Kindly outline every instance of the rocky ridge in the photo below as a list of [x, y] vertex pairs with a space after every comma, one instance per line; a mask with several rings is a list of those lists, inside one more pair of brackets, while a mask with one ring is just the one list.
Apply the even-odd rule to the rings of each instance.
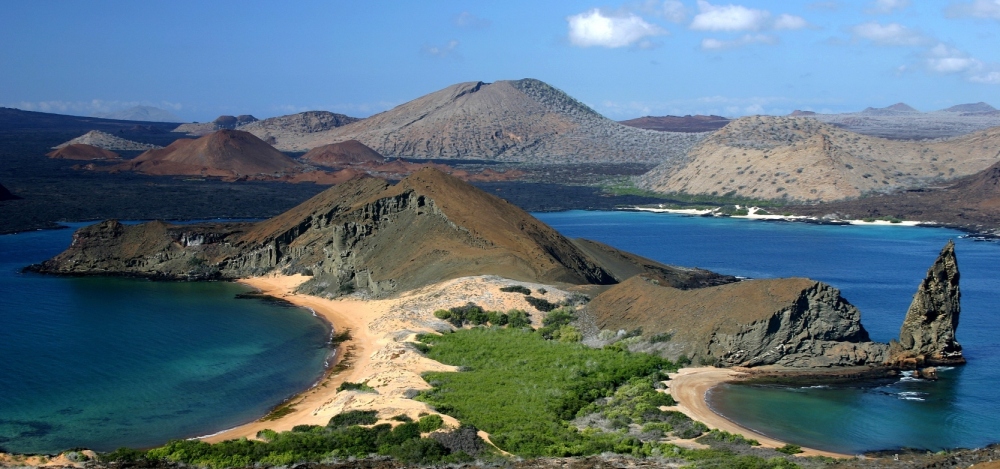
[[721, 116], [711, 115], [686, 115], [682, 117], [678, 116], [647, 116], [618, 122], [624, 125], [651, 130], [678, 132], [711, 132], [720, 129], [729, 123], [730, 119]]
[[52, 148], [57, 150], [73, 144], [83, 144], [113, 151], [142, 151], [163, 148], [156, 145], [141, 143], [125, 139], [97, 130], [92, 130], [81, 136], [68, 141]]
[[924, 187], [978, 172], [1000, 160], [1000, 126], [953, 139], [933, 142], [903, 142], [859, 135], [812, 119], [785, 117], [752, 116], [739, 119], [707, 137], [689, 152], [684, 165], [664, 164], [637, 178], [637, 186], [654, 192], [723, 195], [762, 199], [779, 199], [789, 201], [826, 202], [915, 187]]
[[803, 118], [809, 118], [837, 126], [849, 131], [865, 135], [884, 138], [904, 140], [921, 140], [945, 138], [952, 138], [993, 127], [1000, 126], [1000, 112], [988, 104], [981, 102], [953, 106], [943, 110], [924, 113], [902, 103], [883, 108], [868, 108], [860, 112], [833, 114], [811, 113], [799, 115]]
[[598, 162], [677, 162], [683, 160], [685, 153], [703, 134], [658, 132], [625, 126], [604, 117], [556, 88], [533, 78], [513, 81], [460, 83], [421, 97], [363, 120], [325, 131], [306, 133], [293, 132], [269, 133], [247, 128], [262, 138], [274, 137], [274, 146], [285, 151], [304, 151], [329, 143], [354, 139], [389, 157], [428, 159], [469, 159], [542, 163]]

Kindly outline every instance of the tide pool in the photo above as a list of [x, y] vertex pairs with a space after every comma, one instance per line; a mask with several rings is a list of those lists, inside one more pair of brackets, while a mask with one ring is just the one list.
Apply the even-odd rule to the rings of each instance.
[[1000, 244], [959, 238], [963, 233], [949, 229], [890, 226], [836, 226], [632, 212], [577, 212], [541, 213], [536, 216], [567, 236], [589, 238], [668, 264], [699, 267], [723, 273], [754, 278], [809, 277], [839, 287], [844, 297], [862, 311], [862, 322], [874, 340], [886, 342], [896, 337], [915, 290], [947, 240], [956, 239], [956, 253], [961, 274], [962, 310], [957, 335], [969, 364], [940, 372], [939, 382], [907, 379], [851, 386], [809, 387], [724, 385], [714, 389], [709, 398], [713, 408], [731, 420], [769, 436], [800, 445], [851, 454], [872, 450], [906, 447], [935, 450], [959, 447], [979, 447], [1000, 441], [1000, 394], [995, 391], [1000, 377], [1000, 322], [997, 318], [1000, 295]]
[[283, 401], [319, 380], [328, 354], [329, 327], [305, 310], [256, 300], [235, 299], [234, 295], [251, 290], [244, 286], [222, 282], [162, 282], [106, 277], [71, 278], [20, 273], [20, 268], [58, 254], [69, 245], [73, 228], [0, 236], [0, 449], [22, 453], [50, 453], [80, 446], [105, 451], [124, 446], [139, 448], [160, 445], [172, 438], [192, 437], [217, 432], [258, 418]]

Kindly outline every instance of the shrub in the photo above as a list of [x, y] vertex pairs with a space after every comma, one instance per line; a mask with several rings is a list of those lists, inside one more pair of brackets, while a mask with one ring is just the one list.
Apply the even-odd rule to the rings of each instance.
[[799, 445], [787, 444], [782, 447], [775, 450], [785, 454], [792, 455], [797, 454], [803, 452], [803, 451]]
[[440, 415], [435, 414], [431, 414], [421, 418], [418, 423], [419, 429], [421, 433], [429, 433], [438, 429], [442, 427], [444, 423]]
[[391, 420], [395, 421], [406, 422], [412, 422], [413, 420], [408, 415], [404, 414], [400, 414], [395, 416], [391, 417]]
[[519, 329], [531, 326], [530, 318], [528, 313], [524, 311], [515, 309], [510, 311], [507, 313], [508, 319], [508, 327], [515, 329]]
[[649, 343], [656, 343], [669, 342], [672, 338], [672, 333], [660, 333], [654, 335], [649, 338]]
[[360, 425], [374, 425], [377, 421], [377, 411], [373, 410], [352, 410], [354, 411], [343, 412], [332, 417], [327, 426], [329, 428], [339, 428]]
[[363, 392], [375, 392], [375, 389], [367, 385], [366, 382], [358, 383], [349, 382], [345, 381], [338, 386], [337, 392], [355, 390]]
[[547, 312], [551, 311], [557, 307], [558, 305], [552, 303], [542, 298], [538, 298], [530, 296], [526, 296], [525, 299], [529, 304], [539, 311], [543, 312]]
[[525, 295], [529, 295], [532, 293], [530, 289], [520, 285], [511, 285], [513, 286], [502, 287], [499, 291], [506, 292], [512, 292], [521, 293]]

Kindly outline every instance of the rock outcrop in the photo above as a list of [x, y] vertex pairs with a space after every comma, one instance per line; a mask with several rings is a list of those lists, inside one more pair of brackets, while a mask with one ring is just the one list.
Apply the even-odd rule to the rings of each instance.
[[281, 142], [288, 140], [305, 139], [310, 134], [327, 131], [356, 122], [361, 119], [327, 111], [308, 111], [300, 113], [270, 118], [241, 126], [240, 130], [251, 132], [272, 145], [277, 144], [281, 149], [286, 149]]
[[241, 115], [237, 116], [223, 115], [216, 118], [212, 123], [216, 125], [216, 129], [227, 129], [231, 130], [241, 126], [253, 123], [258, 121], [258, 119], [251, 115]]
[[[314, 276], [303, 287], [307, 292], [334, 296], [343, 289], [367, 290], [372, 296], [384, 296], [448, 279], [474, 275], [491, 274], [522, 281], [577, 284], [613, 284], [631, 261], [639, 272], [649, 270], [666, 277], [672, 267], [623, 255], [617, 257], [616, 265], [607, 268], [563, 236], [515, 206], [444, 173], [424, 168], [394, 186], [373, 178], [356, 179], [334, 187], [275, 218], [254, 224], [173, 226], [158, 221], [129, 227], [112, 220], [80, 229], [68, 250], [34, 268], [38, 271], [67, 274], [109, 274], [181, 279], [236, 278], [273, 272], [298, 273]], [[710, 272], [686, 270], [675, 276], [680, 287], [736, 280]]]
[[959, 323], [961, 294], [959, 287], [960, 275], [954, 250], [954, 243], [949, 241], [927, 273], [926, 277], [921, 283], [908, 310], [900, 331], [899, 341], [892, 344], [892, 356], [890, 360], [893, 365], [904, 368], [918, 368], [926, 366], [965, 364], [961, 345], [957, 342], [955, 334]]
[[112, 151], [142, 151], [163, 148], [156, 145], [141, 143], [125, 139], [97, 130], [92, 130], [81, 136], [61, 144], [52, 148], [60, 149], [73, 144], [84, 144]]
[[21, 199], [18, 197], [12, 193], [4, 186], [0, 185], [0, 201], [12, 200]]
[[800, 369], [828, 368], [880, 364], [887, 358], [888, 345], [872, 342], [860, 321], [860, 311], [840, 296], [839, 290], [823, 283], [801, 278], [754, 280], [684, 291], [664, 284], [647, 276], [636, 276], [600, 294], [586, 306], [585, 311], [599, 330], [640, 330], [645, 337], [668, 333], [672, 337], [666, 344], [666, 356], [675, 359], [683, 355], [697, 363], [721, 366], [755, 367], [769, 365]]
[[91, 145], [78, 143], [76, 144], [71, 144], [53, 151], [46, 154], [47, 157], [57, 159], [84, 160], [120, 160], [121, 156], [114, 152]]

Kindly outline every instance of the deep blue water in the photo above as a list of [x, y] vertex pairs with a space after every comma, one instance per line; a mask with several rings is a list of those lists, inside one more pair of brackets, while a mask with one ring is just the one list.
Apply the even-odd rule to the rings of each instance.
[[715, 388], [710, 400], [715, 409], [730, 419], [765, 434], [800, 445], [854, 454], [869, 450], [905, 447], [928, 449], [979, 447], [1000, 441], [1000, 339], [998, 312], [1000, 299], [1000, 244], [958, 238], [963, 233], [946, 229], [891, 226], [829, 226], [723, 218], [706, 218], [652, 213], [576, 211], [535, 215], [567, 236], [589, 238], [666, 263], [700, 267], [727, 274], [759, 278], [799, 276], [822, 280], [840, 289], [844, 297], [862, 311], [862, 321], [873, 340], [886, 341], [895, 338], [917, 286], [947, 240], [954, 239], [961, 274], [962, 310], [957, 337], [964, 349], [968, 365], [941, 372], [939, 381], [898, 381], [878, 385], [824, 388], [730, 385]]
[[150, 447], [172, 439], [208, 434], [251, 421], [294, 394], [310, 386], [320, 377], [327, 354], [328, 327], [306, 310], [281, 306], [258, 300], [237, 300], [233, 296], [249, 288], [224, 282], [190, 283], [158, 282], [116, 278], [71, 278], [19, 273], [22, 267], [51, 257], [69, 246], [72, 228], [0, 236], [0, 448], [17, 452], [53, 452], [79, 446], [108, 451], [121, 446]]

